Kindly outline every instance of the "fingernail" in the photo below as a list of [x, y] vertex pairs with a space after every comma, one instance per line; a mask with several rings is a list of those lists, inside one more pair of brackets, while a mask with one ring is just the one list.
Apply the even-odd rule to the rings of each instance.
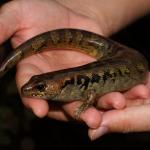
[[108, 128], [104, 126], [99, 127], [98, 129], [94, 130], [92, 130], [89, 136], [92, 141], [95, 140], [100, 137], [107, 133], [108, 133]]

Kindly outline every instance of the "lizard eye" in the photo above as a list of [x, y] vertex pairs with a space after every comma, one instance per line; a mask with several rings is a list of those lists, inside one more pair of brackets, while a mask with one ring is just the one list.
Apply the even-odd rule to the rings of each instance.
[[35, 85], [37, 86], [35, 87], [38, 91], [42, 91], [45, 90], [46, 86], [45, 84], [37, 84], [39, 85]]

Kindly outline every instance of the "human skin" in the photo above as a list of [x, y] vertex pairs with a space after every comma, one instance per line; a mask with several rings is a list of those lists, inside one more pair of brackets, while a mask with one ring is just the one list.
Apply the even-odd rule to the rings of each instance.
[[[1, 7], [0, 11], [0, 43], [11, 37], [11, 43], [14, 48], [24, 42], [28, 39], [40, 33], [58, 28], [78, 28], [92, 31], [105, 36], [109, 36], [133, 21], [149, 12], [150, 6], [150, 0], [132, 0], [132, 4], [130, 0], [113, 0], [109, 1], [101, 0], [88, 0], [84, 1], [80, 0], [27, 0], [14, 0]], [[139, 85], [125, 93], [114, 92], [105, 95], [98, 100], [97, 106], [108, 110], [109, 111], [103, 112], [99, 109], [92, 107], [81, 114], [80, 119], [81, 120], [86, 123], [89, 128], [89, 136], [91, 139], [95, 139], [107, 132], [115, 132], [138, 131], [149, 131], [150, 122], [149, 120], [150, 114], [148, 110], [150, 100], [149, 91], [149, 82], [145, 85]], [[21, 61], [17, 66], [16, 80], [19, 92], [22, 85], [27, 82], [32, 75], [33, 75], [65, 68], [77, 66], [93, 61], [94, 59], [79, 53], [71, 51], [59, 50], [61, 51], [49, 51], [34, 55]], [[22, 97], [22, 100], [25, 106], [29, 108], [39, 117], [43, 117], [47, 115], [51, 118], [61, 120], [68, 121], [69, 119], [74, 117], [74, 112], [81, 102], [73, 102], [57, 106], [52, 104], [48, 105], [46, 101]], [[138, 123], [136, 119], [140, 116], [142, 116], [143, 122]]]

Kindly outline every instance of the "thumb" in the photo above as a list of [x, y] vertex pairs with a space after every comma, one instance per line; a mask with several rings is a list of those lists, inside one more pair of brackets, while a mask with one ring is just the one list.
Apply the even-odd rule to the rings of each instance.
[[20, 16], [17, 7], [18, 9], [18, 4], [14, 1], [10, 1], [12, 2], [9, 2], [3, 5], [0, 9], [0, 32], [1, 30], [0, 35], [0, 43], [4, 42], [6, 40], [12, 36], [19, 28], [20, 24], [20, 18], [21, 18]]
[[124, 133], [131, 132], [137, 132], [150, 131], [150, 122], [149, 117], [150, 119], [150, 105], [148, 104], [146, 105], [130, 107], [126, 108], [122, 110], [113, 110], [105, 113], [103, 117], [102, 122], [100, 127], [94, 130], [90, 129], [89, 130], [89, 137], [92, 139], [90, 140], [94, 140], [103, 135], [109, 132], [120, 132]]

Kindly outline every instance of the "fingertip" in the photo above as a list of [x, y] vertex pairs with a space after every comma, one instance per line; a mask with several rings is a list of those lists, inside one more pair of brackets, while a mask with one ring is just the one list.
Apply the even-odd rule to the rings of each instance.
[[105, 134], [109, 133], [108, 132], [108, 128], [104, 126], [102, 126], [97, 129], [89, 129], [88, 134], [89, 137], [92, 141], [97, 139], [98, 138], [99, 138]]
[[139, 84], [141, 85], [138, 85], [134, 87], [128, 91], [124, 94], [127, 99], [133, 99], [138, 98], [145, 99], [149, 97], [150, 96], [150, 92], [147, 86], [143, 84]]
[[112, 92], [110, 93], [109, 93], [103, 96], [99, 99], [97, 103], [97, 107], [101, 109], [101, 108], [106, 109], [110, 109], [114, 108], [117, 109], [121, 109], [125, 107], [126, 105], [125, 97], [119, 92]]
[[84, 121], [89, 128], [94, 129], [98, 128], [101, 122], [102, 118], [102, 112], [98, 111], [96, 108], [92, 107], [91, 107], [89, 108], [85, 111], [86, 112], [81, 113], [80, 119]]
[[35, 99], [26, 98], [22, 100], [24, 101], [23, 102], [27, 108], [31, 109], [32, 111], [36, 116], [41, 118], [47, 115], [49, 110], [49, 107], [46, 101], [45, 100], [41, 100], [37, 99], [39, 100]]
[[94, 107], [90, 107], [84, 111], [79, 114], [79, 118], [76, 118], [76, 114], [75, 116], [77, 110], [79, 109], [82, 104], [82, 102], [76, 101], [69, 103], [62, 106], [62, 107], [66, 113], [70, 116], [75, 119], [79, 119], [76, 121], [82, 121], [90, 128], [95, 129], [93, 128], [98, 128], [101, 122], [102, 118], [102, 112], [101, 112]]
[[42, 118], [46, 116], [48, 112], [49, 109], [48, 109], [47, 105], [40, 105], [40, 108], [39, 105], [34, 105], [36, 106], [32, 106], [32, 109], [34, 113], [37, 117]]
[[122, 109], [126, 106], [126, 102], [124, 97], [121, 95], [119, 95], [121, 96], [115, 99], [117, 100], [113, 102], [115, 103], [113, 104], [115, 109]]

